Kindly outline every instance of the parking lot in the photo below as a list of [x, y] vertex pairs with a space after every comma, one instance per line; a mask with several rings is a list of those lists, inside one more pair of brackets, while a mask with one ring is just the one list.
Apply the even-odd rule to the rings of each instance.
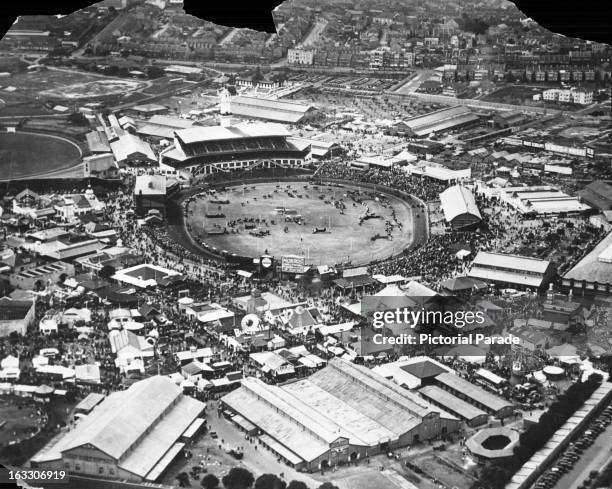
[[585, 489], [589, 488], [597, 475], [599, 470], [612, 455], [612, 406], [608, 406], [601, 415], [594, 419], [583, 433], [563, 451], [561, 455], [549, 469], [541, 476], [533, 487], [535, 489]]

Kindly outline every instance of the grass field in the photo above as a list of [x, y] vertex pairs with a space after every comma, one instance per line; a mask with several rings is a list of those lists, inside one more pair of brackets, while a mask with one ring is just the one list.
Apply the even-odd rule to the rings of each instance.
[[67, 140], [51, 136], [28, 133], [2, 133], [0, 137], [0, 180], [21, 179], [67, 168], [79, 164], [81, 159], [81, 153], [78, 147]]
[[[213, 196], [202, 196], [190, 204], [187, 222], [191, 227], [193, 236], [218, 250], [248, 256], [257, 256], [266, 250], [276, 256], [293, 254], [305, 256], [307, 264], [333, 264], [350, 262], [354, 265], [363, 264], [398, 253], [410, 245], [413, 239], [413, 214], [410, 204], [395, 197], [375, 195], [363, 189], [360, 195], [370, 212], [381, 217], [365, 220], [360, 226], [359, 221], [366, 211], [366, 207], [360, 203], [355, 203], [346, 192], [353, 191], [358, 192], [360, 188], [346, 185], [342, 188], [306, 185], [302, 182], [288, 184], [267, 183], [245, 188], [241, 186], [230, 188]], [[274, 210], [280, 206], [301, 215], [303, 223], [288, 222]], [[395, 225], [390, 233], [391, 239], [370, 239], [376, 235], [387, 236], [387, 224], [394, 222], [392, 215], [393, 210], [402, 227]], [[255, 224], [255, 229], [247, 229], [243, 219], [260, 220], [260, 224]], [[209, 234], [215, 227], [228, 229], [228, 234]], [[343, 201], [346, 207], [343, 215], [332, 201]], [[269, 232], [267, 236], [255, 237], [251, 233], [259, 230]], [[212, 204], [211, 200], [228, 200], [230, 204]], [[315, 228], [326, 228], [325, 232], [313, 234]], [[223, 214], [223, 217], [206, 217], [206, 214]]]
[[73, 100], [84, 98], [98, 98], [116, 94], [123, 94], [145, 86], [145, 83], [128, 79], [115, 78], [86, 73], [64, 70], [48, 70], [38, 72], [17, 74], [8, 79], [6, 83], [17, 88], [19, 93], [33, 98], [37, 97], [54, 99]]
[[29, 437], [32, 432], [36, 430], [38, 418], [36, 411], [33, 407], [20, 407], [15, 404], [3, 401], [0, 404], [0, 421], [7, 421], [0, 430], [0, 440], [3, 444]]
[[448, 487], [469, 488], [473, 482], [473, 479], [441, 462], [430, 454], [413, 459], [413, 463], [421, 468], [429, 475], [433, 477]]

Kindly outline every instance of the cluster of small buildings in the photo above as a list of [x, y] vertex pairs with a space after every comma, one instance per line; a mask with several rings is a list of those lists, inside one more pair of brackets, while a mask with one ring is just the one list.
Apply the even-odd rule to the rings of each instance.
[[[552, 101], [562, 103], [571, 103], [581, 105], [589, 105], [593, 103], [593, 92], [588, 90], [568, 89], [555, 89], [547, 89], [541, 94], [541, 98], [546, 101]], [[533, 97], [538, 97], [537, 95]]]

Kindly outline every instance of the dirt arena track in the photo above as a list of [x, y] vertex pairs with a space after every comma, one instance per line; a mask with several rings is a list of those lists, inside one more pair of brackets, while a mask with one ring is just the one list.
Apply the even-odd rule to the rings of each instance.
[[[216, 252], [226, 252], [246, 256], [258, 256], [266, 251], [278, 257], [285, 255], [303, 255], [311, 265], [347, 263], [362, 265], [394, 255], [411, 245], [413, 241], [413, 214], [412, 203], [397, 197], [350, 184], [344, 184], [340, 187], [329, 185], [315, 185], [298, 180], [244, 185], [240, 184], [213, 193], [201, 194], [190, 202], [186, 222], [195, 241], [205, 243]], [[376, 216], [359, 222], [368, 212]], [[213, 234], [222, 229], [226, 230], [226, 234]], [[280, 213], [279, 208], [285, 208], [289, 214]], [[294, 219], [296, 215], [302, 216], [299, 223]], [[315, 228], [326, 231], [314, 233]], [[377, 234], [382, 238], [372, 240]]]

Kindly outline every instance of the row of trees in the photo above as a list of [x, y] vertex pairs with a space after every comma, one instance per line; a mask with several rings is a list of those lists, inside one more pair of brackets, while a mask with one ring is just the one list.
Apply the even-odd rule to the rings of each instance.
[[539, 450], [545, 445], [552, 436], [591, 396], [603, 380], [600, 374], [594, 373], [584, 382], [578, 382], [572, 385], [561, 395], [557, 399], [541, 417], [537, 423], [529, 427], [520, 437], [520, 444], [515, 448], [513, 457], [509, 460], [504, 460], [500, 465], [493, 463], [484, 467], [480, 474], [478, 481], [474, 483], [473, 489], [485, 488], [490, 489], [503, 489], [522, 465], [526, 462]]
[[[264, 474], [256, 479], [251, 472], [244, 468], [240, 467], [235, 467], [219, 480], [219, 478], [213, 474], [205, 474], [201, 481], [201, 487], [205, 489], [312, 489], [303, 482], [294, 480], [288, 483], [284, 481], [279, 477], [273, 474]], [[182, 472], [177, 478], [181, 487], [189, 486], [189, 477], [186, 472]], [[316, 489], [338, 489], [338, 487], [329, 482], [325, 482]]]

